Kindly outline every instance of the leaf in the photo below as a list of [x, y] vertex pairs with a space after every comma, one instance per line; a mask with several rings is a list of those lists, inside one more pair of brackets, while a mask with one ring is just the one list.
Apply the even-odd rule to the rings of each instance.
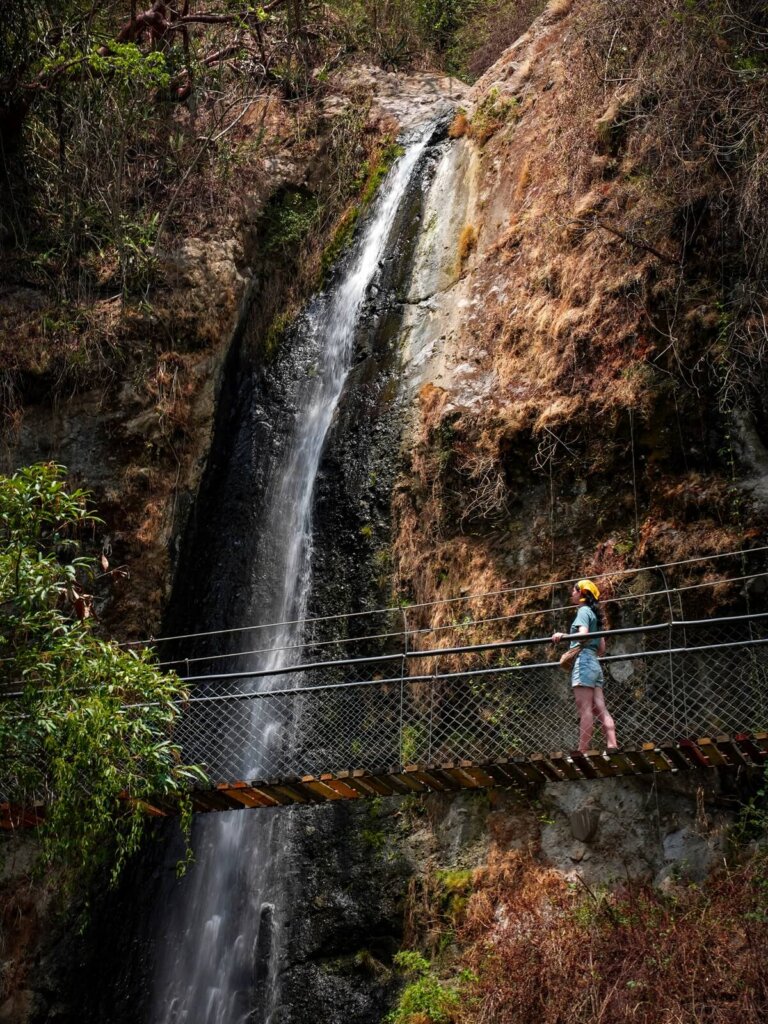
[[101, 567], [103, 572], [107, 572], [109, 568], [109, 562], [105, 554], [103, 552], [100, 557], [100, 561]]

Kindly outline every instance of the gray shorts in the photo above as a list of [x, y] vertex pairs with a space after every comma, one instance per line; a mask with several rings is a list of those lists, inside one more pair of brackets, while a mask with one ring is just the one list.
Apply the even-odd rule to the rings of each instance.
[[572, 687], [581, 686], [593, 688], [603, 686], [604, 682], [603, 671], [595, 651], [589, 648], [584, 648], [577, 658], [572, 671], [571, 680]]

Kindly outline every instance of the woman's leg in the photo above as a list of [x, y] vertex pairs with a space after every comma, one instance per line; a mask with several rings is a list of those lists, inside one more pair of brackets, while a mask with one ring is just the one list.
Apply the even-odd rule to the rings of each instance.
[[584, 752], [590, 749], [594, 724], [593, 697], [594, 690], [590, 687], [577, 685], [572, 688], [580, 718], [579, 751]]
[[593, 702], [594, 713], [598, 719], [602, 727], [607, 747], [617, 747], [615, 727], [615, 723], [606, 706], [602, 687], [595, 687], [594, 691]]

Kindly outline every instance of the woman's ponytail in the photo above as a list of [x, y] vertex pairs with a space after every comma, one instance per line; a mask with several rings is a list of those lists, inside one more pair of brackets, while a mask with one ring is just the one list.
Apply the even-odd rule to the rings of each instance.
[[588, 590], [580, 590], [581, 596], [585, 603], [595, 614], [597, 621], [597, 630], [598, 632], [603, 630], [603, 617], [597, 601], [593, 595]]

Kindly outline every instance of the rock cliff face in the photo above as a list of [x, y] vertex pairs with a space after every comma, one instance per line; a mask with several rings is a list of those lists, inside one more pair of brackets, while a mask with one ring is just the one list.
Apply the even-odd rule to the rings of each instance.
[[[548, 785], [527, 801], [501, 790], [423, 798], [391, 798], [368, 804], [302, 808], [291, 812], [295, 854], [283, 867], [300, 895], [288, 927], [280, 1019], [293, 1024], [378, 1024], [395, 1000], [403, 981], [391, 962], [400, 947], [419, 948], [443, 962], [442, 971], [458, 972], [467, 902], [488, 866], [513, 861], [573, 887], [574, 891], [603, 894], [621, 886], [654, 883], [672, 899], [685, 903], [688, 886], [699, 886], [722, 861], [741, 795], [734, 779], [706, 776], [656, 780], [613, 780]], [[5, 1020], [42, 1022], [149, 1020], [146, 982], [162, 931], [164, 893], [172, 883], [180, 848], [165, 826], [145, 854], [130, 867], [119, 891], [95, 894], [84, 935], [73, 934], [65, 921], [57, 923], [27, 973], [26, 986], [5, 1006]], [[491, 909], [488, 933], [506, 931], [504, 899], [515, 899], [516, 883], [512, 877]], [[547, 885], [534, 881], [534, 893], [546, 899]], [[256, 823], [272, 812], [251, 811]]]
[[[399, 577], [403, 595], [420, 603], [463, 589], [486, 593], [508, 583], [669, 560], [695, 552], [738, 548], [764, 528], [763, 341], [764, 286], [754, 272], [753, 241], [762, 253], [763, 231], [751, 221], [750, 197], [763, 143], [753, 138], [728, 168], [718, 157], [729, 133], [739, 138], [738, 117], [718, 128], [692, 111], [714, 107], [736, 87], [746, 108], [758, 98], [737, 74], [732, 82], [722, 56], [741, 45], [732, 35], [717, 42], [699, 23], [660, 1], [644, 6], [642, 16], [627, 18], [623, 7], [594, 0], [557, 0], [475, 85], [467, 112], [454, 122], [456, 150], [444, 172], [453, 199], [450, 214], [425, 225], [426, 272], [411, 317], [412, 378], [420, 392], [395, 505]], [[687, 63], [698, 60], [708, 74], [680, 98]]]
[[[397, 75], [361, 64], [337, 73], [327, 92], [296, 106], [269, 94], [245, 105], [224, 146], [232, 169], [211, 210], [194, 194], [194, 174], [182, 198], [190, 214], [164, 236], [153, 285], [141, 300], [91, 296], [74, 312], [50, 290], [25, 284], [22, 260], [3, 252], [7, 282], [0, 284], [0, 305], [7, 332], [0, 341], [2, 441], [1, 471], [49, 458], [66, 465], [75, 481], [91, 490], [107, 526], [98, 540], [110, 554], [110, 564], [126, 566], [131, 577], [101, 587], [95, 606], [106, 632], [124, 639], [157, 635], [171, 591], [181, 537], [208, 459], [223, 379], [234, 372], [243, 345], [272, 350], [304, 301], [322, 282], [325, 266], [340, 249], [358, 213], [369, 201], [398, 131], [425, 122], [443, 102], [446, 110], [468, 91], [461, 83], [432, 74]], [[182, 108], [178, 131], [187, 126]], [[284, 244], [286, 229], [297, 236]]]

